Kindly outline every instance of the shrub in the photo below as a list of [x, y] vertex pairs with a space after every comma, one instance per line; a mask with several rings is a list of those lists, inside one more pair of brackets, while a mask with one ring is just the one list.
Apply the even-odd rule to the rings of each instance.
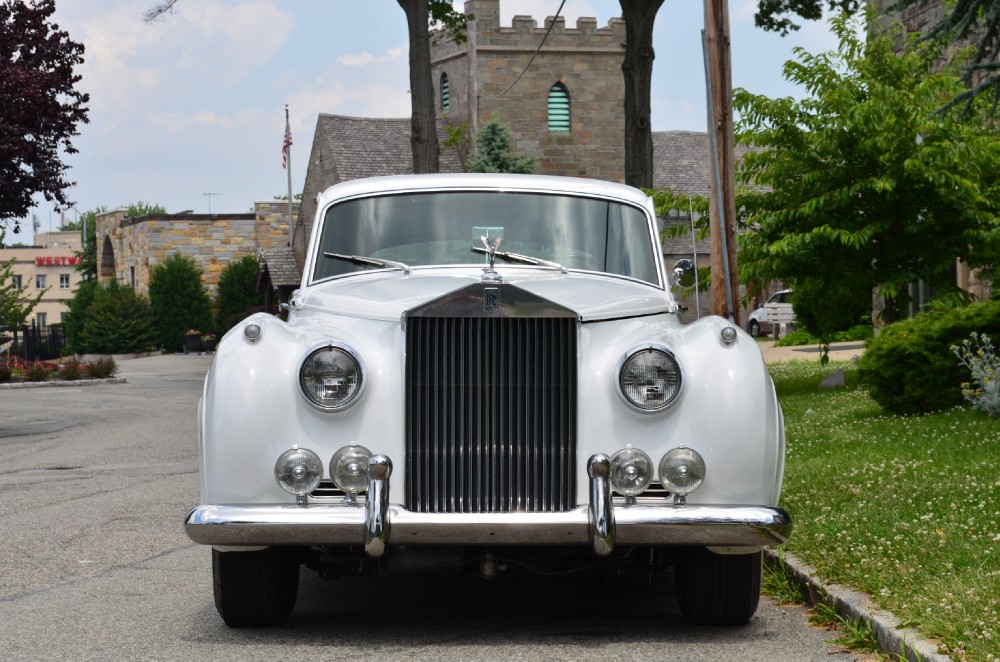
[[103, 357], [87, 365], [87, 373], [90, 378], [95, 379], [104, 379], [113, 377], [117, 374], [118, 366], [112, 357]]
[[971, 402], [974, 408], [985, 412], [992, 418], [1000, 418], [1000, 357], [996, 353], [990, 338], [983, 333], [982, 337], [972, 332], [970, 339], [964, 340], [961, 346], [951, 346], [952, 350], [959, 359], [959, 363], [971, 371], [972, 381], [961, 384], [963, 395], [967, 401]]
[[220, 334], [225, 334], [248, 310], [261, 306], [264, 302], [264, 292], [257, 292], [257, 284], [259, 273], [257, 258], [253, 255], [246, 255], [229, 263], [220, 273], [218, 287], [218, 299], [217, 327]]
[[83, 339], [83, 330], [88, 309], [92, 304], [100, 287], [96, 279], [82, 281], [74, 292], [73, 297], [67, 304], [68, 310], [63, 317], [63, 324], [66, 331], [67, 342], [73, 353], [83, 354], [92, 351], [85, 343]]
[[70, 358], [59, 365], [58, 373], [58, 379], [68, 381], [73, 381], [81, 379], [85, 373], [85, 366], [79, 362], [76, 358]]
[[209, 297], [202, 283], [200, 270], [192, 258], [174, 253], [153, 269], [149, 283], [149, 295], [154, 317], [157, 341], [164, 349], [175, 352], [182, 350], [182, 339], [187, 329], [197, 329], [203, 332], [213, 331], [213, 319]]
[[94, 299], [85, 311], [80, 343], [89, 352], [105, 354], [144, 351], [155, 342], [152, 313], [149, 301], [137, 294], [130, 288], [113, 281], [106, 286], [98, 287], [94, 294]]
[[54, 367], [39, 361], [36, 361], [26, 366], [24, 373], [24, 380], [30, 382], [40, 382], [47, 381], [54, 371]]
[[0, 383], [8, 382], [11, 381], [12, 375], [12, 368], [10, 364], [9, 360], [0, 361]]
[[956, 362], [950, 348], [976, 332], [996, 336], [1000, 331], [1000, 301], [988, 301], [957, 309], [920, 313], [916, 317], [886, 326], [878, 336], [869, 341], [859, 363], [860, 376], [869, 384], [871, 396], [886, 410], [895, 414], [925, 413], [959, 405], [963, 399], [961, 384], [967, 380], [962, 366]]

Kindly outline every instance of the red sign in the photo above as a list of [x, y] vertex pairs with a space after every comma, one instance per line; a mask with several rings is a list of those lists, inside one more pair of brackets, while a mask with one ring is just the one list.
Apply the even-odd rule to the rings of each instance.
[[36, 266], [52, 266], [77, 265], [81, 263], [81, 257], [55, 256], [36, 256]]

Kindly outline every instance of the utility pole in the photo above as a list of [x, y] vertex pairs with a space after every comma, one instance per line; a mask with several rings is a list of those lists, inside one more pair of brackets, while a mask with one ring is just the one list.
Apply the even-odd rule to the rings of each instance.
[[708, 98], [708, 132], [712, 148], [710, 156], [711, 163], [709, 181], [709, 209], [711, 225], [712, 308], [713, 313], [727, 318], [737, 326], [741, 325], [739, 305], [735, 223], [735, 155], [733, 125], [730, 35], [728, 11], [728, 0], [704, 0], [705, 27], [703, 35]]

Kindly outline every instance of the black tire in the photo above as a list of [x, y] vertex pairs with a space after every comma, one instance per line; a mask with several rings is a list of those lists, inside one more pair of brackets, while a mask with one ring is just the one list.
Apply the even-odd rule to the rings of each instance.
[[676, 549], [674, 561], [674, 576], [678, 603], [683, 614], [691, 622], [698, 625], [727, 626], [745, 625], [756, 612], [760, 596], [762, 552], [736, 555], [717, 554], [703, 547], [685, 547]]
[[264, 550], [247, 552], [219, 552], [213, 548], [213, 584], [216, 609], [226, 624], [231, 627], [256, 627], [278, 625], [287, 618], [293, 609], [297, 598], [299, 575], [299, 564], [291, 549], [272, 547]]
[[756, 338], [761, 335], [761, 331], [760, 326], [757, 320], [750, 320], [748, 327], [748, 332], [752, 337]]

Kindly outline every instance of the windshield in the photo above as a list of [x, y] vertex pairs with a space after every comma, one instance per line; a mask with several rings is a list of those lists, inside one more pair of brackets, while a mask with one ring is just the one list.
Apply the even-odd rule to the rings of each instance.
[[487, 264], [487, 256], [471, 252], [473, 246], [482, 247], [481, 236], [492, 242], [502, 238], [501, 251], [521, 254], [575, 269], [605, 272], [659, 284], [654, 250], [645, 213], [639, 208], [608, 200], [553, 194], [449, 191], [360, 198], [339, 203], [327, 210], [313, 276], [313, 281], [380, 267], [322, 255], [326, 252], [396, 262], [412, 267], [465, 264]]

